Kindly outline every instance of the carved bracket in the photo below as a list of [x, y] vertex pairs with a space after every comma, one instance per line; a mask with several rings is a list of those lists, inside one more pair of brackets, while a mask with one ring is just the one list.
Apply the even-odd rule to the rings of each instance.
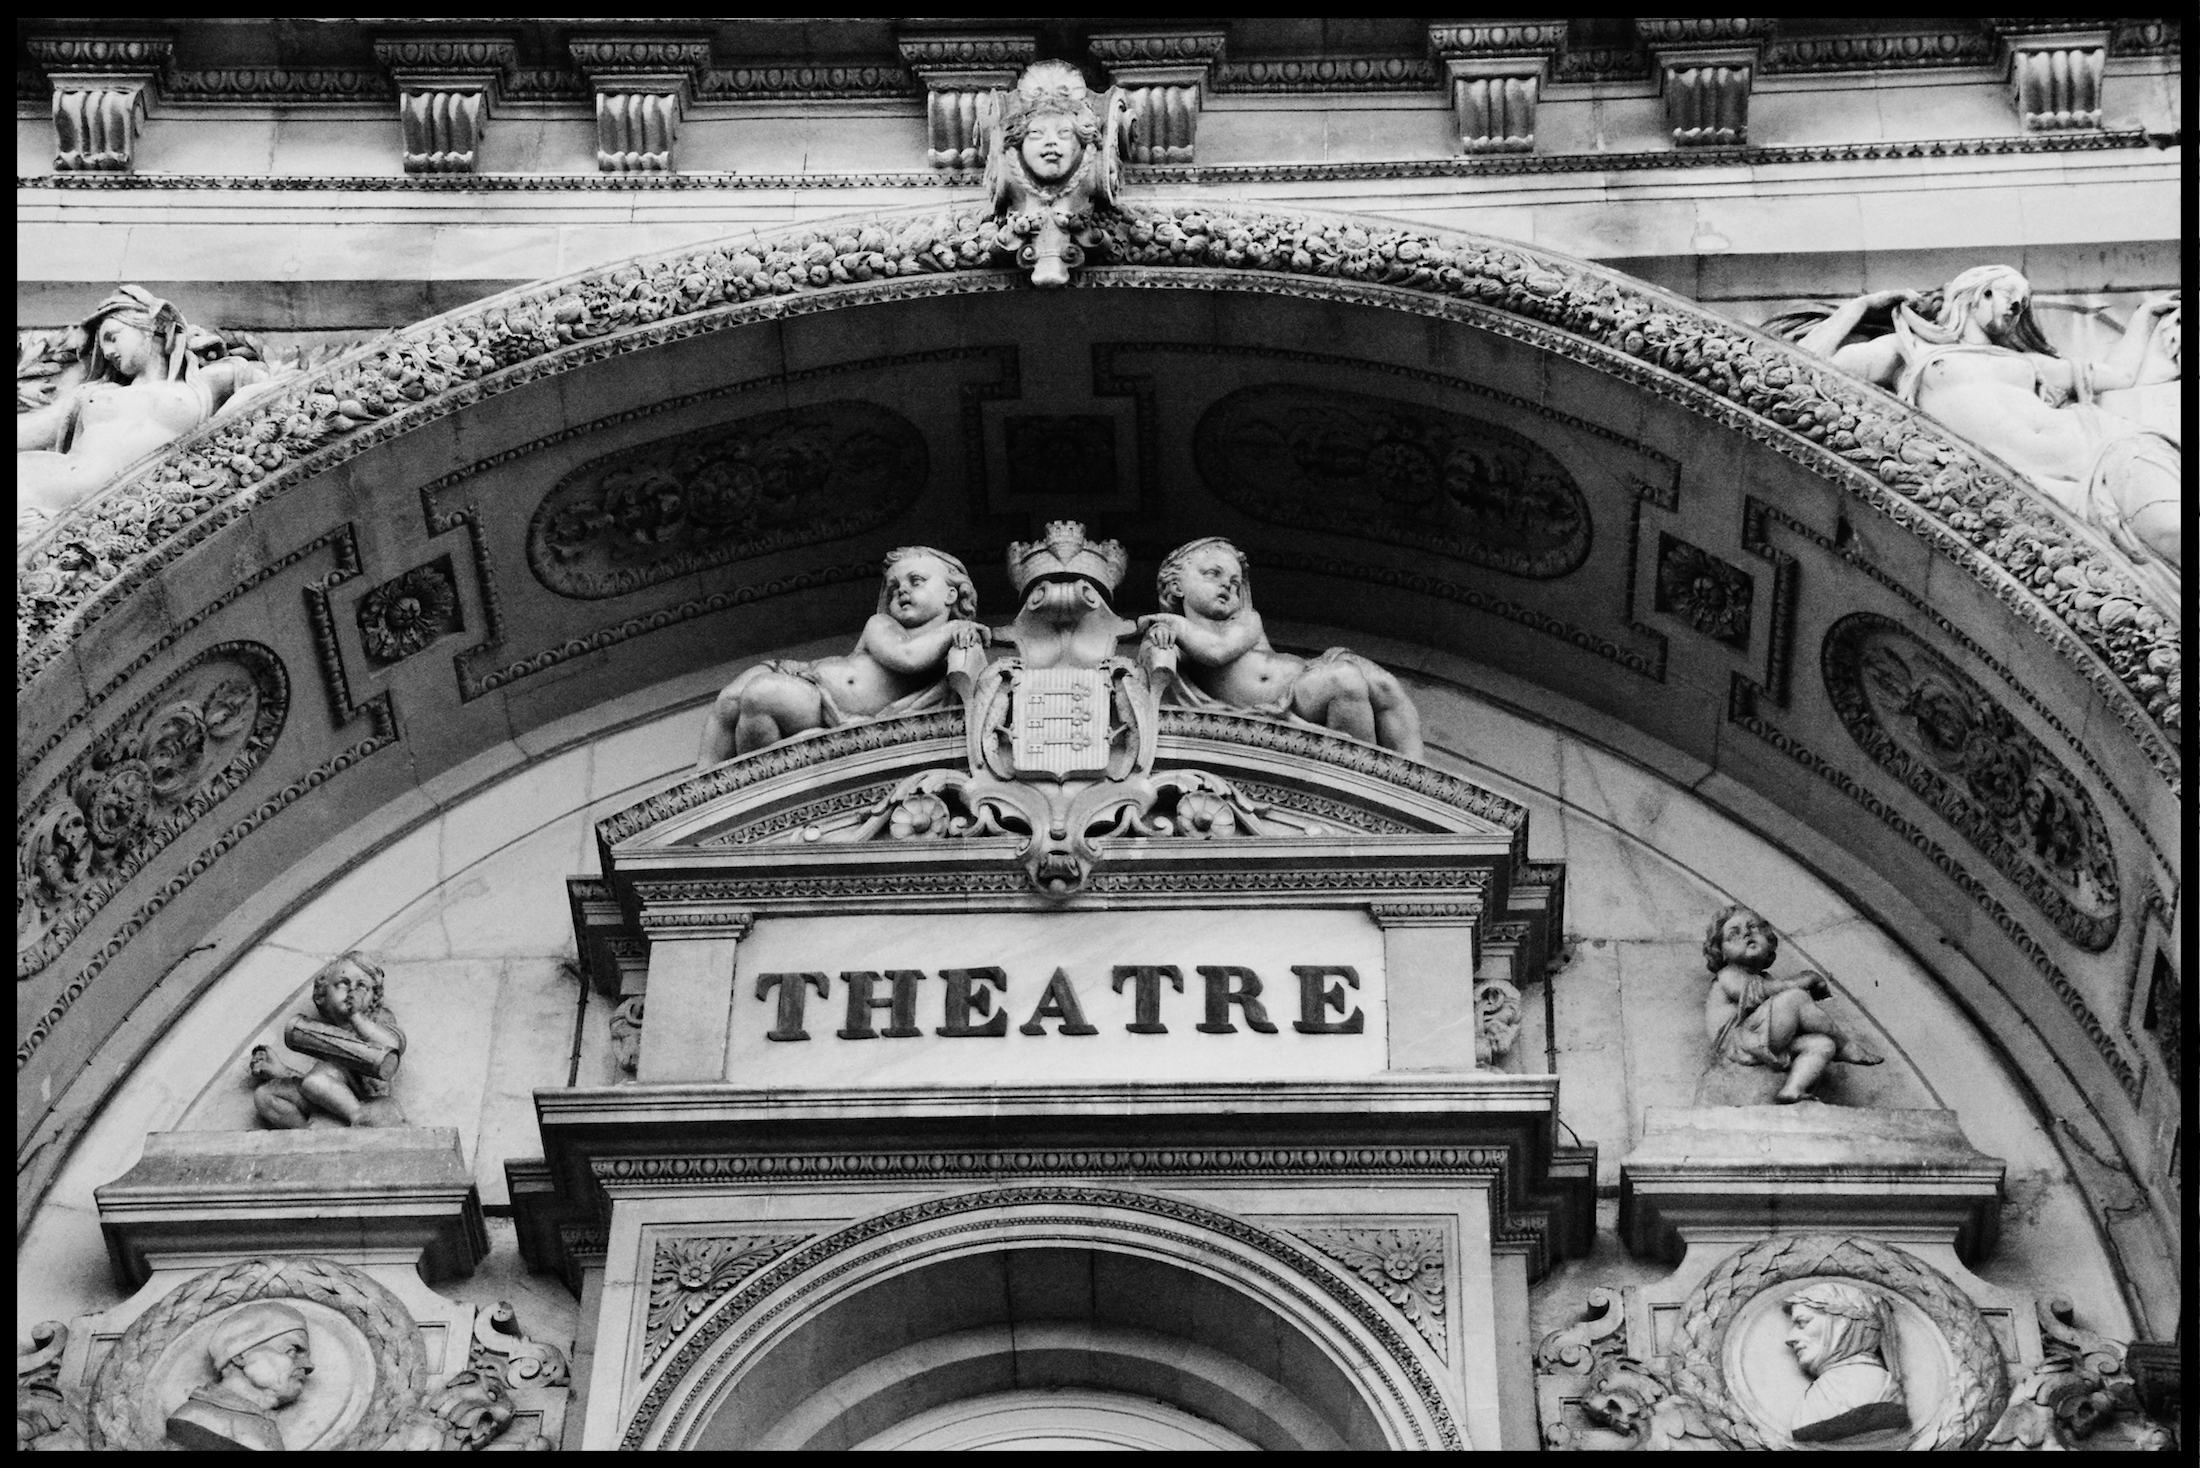
[[404, 138], [404, 168], [407, 173], [472, 173], [477, 168], [477, 151], [485, 126], [499, 99], [501, 86], [517, 64], [516, 46], [510, 39], [480, 36], [456, 37], [378, 39], [374, 50], [397, 85]]
[[1537, 97], [1552, 59], [1565, 40], [1564, 22], [1473, 24], [1438, 22], [1428, 27], [1429, 51], [1443, 64], [1457, 118], [1460, 152], [1471, 154], [1533, 151]]
[[169, 60], [173, 42], [162, 36], [31, 37], [26, 44], [34, 60], [49, 74], [52, 86], [52, 114], [56, 136], [55, 170], [59, 172], [128, 172], [132, 169], [134, 148], [160, 75]]
[[598, 139], [597, 160], [600, 171], [612, 173], [669, 173], [675, 171], [673, 155], [680, 123], [711, 62], [708, 40], [654, 40], [588, 37], [570, 41], [569, 52], [594, 89]]
[[1996, 24], [2006, 49], [2006, 74], [2022, 126], [2026, 132], [2097, 130], [2102, 126], [2102, 85], [2110, 33], [2107, 29], [2067, 30], [2048, 25]]
[[1223, 54], [1225, 35], [1223, 31], [1120, 30], [1096, 33], [1089, 38], [1089, 51], [1108, 68], [1126, 95], [1137, 122], [1126, 160], [1138, 164], [1189, 164], [1195, 161], [1197, 124], [1207, 86]]
[[988, 141], [980, 113], [982, 99], [995, 90], [1009, 88], [1035, 55], [1035, 38], [1029, 34], [906, 34], [896, 39], [904, 63], [926, 87], [928, 162], [940, 169], [972, 169], [985, 164]]
[[1760, 54], [1765, 23], [1753, 19], [1638, 19], [1637, 28], [1655, 58], [1659, 88], [1664, 100], [1667, 124], [1676, 147], [1740, 147], [1748, 142], [1748, 103]]

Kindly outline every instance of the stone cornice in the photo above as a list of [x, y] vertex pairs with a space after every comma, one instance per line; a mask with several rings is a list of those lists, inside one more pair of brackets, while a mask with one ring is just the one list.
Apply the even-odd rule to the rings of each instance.
[[[1738, 166], [1777, 166], [1965, 158], [2160, 148], [2160, 141], [2138, 131], [2017, 135], [1984, 138], [1747, 147], [1720, 151], [1715, 159], [1674, 151], [1564, 155], [1472, 156], [1367, 162], [1129, 166], [1123, 170], [1127, 184], [1209, 185], [1408, 180], [1458, 177], [1555, 175]], [[860, 173], [616, 175], [556, 174], [490, 174], [455, 177], [420, 175], [66, 174], [17, 175], [17, 189], [136, 189], [295, 192], [454, 190], [542, 192], [633, 189], [650, 190], [912, 189], [977, 191], [978, 173], [930, 171]]]
[[[2002, 565], [2071, 535], [2065, 519], [1991, 460], [1914, 411], [1821, 360], [1621, 274], [1505, 242], [1353, 220], [1297, 215], [1223, 201], [1126, 211], [1094, 243], [1094, 260], [1128, 268], [1086, 270], [1093, 286], [1224, 288], [1356, 300], [1428, 314], [1501, 322], [1759, 438], [1879, 508], [1972, 576], [2038, 633], [2097, 690], [2167, 784], [2179, 784], [2180, 761], [2153, 721], [2178, 716], [2146, 670], [2151, 655], [2177, 656], [2178, 630], [2122, 565], [2088, 543], [2070, 576], [2018, 578]], [[709, 330], [892, 295], [1017, 288], [990, 254], [991, 225], [971, 208], [944, 226], [898, 217], [881, 223], [893, 254], [841, 285], [811, 286], [763, 267], [767, 256], [817, 243], [816, 225], [619, 264], [490, 298], [367, 345], [236, 415], [206, 425], [63, 519], [19, 556], [19, 685], [26, 684], [155, 570], [265, 496], [280, 493], [378, 441], [479, 399], [591, 361], [599, 341]], [[2111, 627], [2078, 603], [2079, 588], [2138, 613]], [[1224, 270], [1209, 264], [1208, 236], [1224, 244]], [[1199, 236], [1198, 256], [1175, 244]]]

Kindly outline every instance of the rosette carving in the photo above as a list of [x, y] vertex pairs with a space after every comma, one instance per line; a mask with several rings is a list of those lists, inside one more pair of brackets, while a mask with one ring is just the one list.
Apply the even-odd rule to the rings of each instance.
[[1438, 1228], [1400, 1228], [1376, 1229], [1327, 1227], [1290, 1230], [1293, 1236], [1343, 1265], [1395, 1307], [1441, 1358], [1449, 1359], [1445, 1327], [1447, 1273], [1443, 1233]]

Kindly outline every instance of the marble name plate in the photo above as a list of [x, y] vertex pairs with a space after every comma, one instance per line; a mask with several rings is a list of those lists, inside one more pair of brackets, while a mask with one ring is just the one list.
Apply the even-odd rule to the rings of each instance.
[[1364, 913], [1350, 911], [1176, 911], [762, 918], [737, 951], [727, 1079], [744, 1085], [819, 1086], [1337, 1077], [1371, 1075], [1386, 1067], [1387, 1033], [1381, 932]]

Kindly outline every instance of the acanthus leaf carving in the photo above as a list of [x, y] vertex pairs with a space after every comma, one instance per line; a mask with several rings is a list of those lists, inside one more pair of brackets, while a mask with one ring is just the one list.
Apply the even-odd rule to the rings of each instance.
[[659, 1239], [653, 1254], [647, 1324], [639, 1366], [644, 1375], [687, 1324], [745, 1279], [813, 1235], [801, 1233], [768, 1233], [715, 1237]]
[[1443, 1230], [1432, 1227], [1357, 1228], [1347, 1227], [1301, 1227], [1284, 1231], [1339, 1263], [1392, 1304], [1439, 1357], [1448, 1360], [1446, 1321], [1448, 1270]]

